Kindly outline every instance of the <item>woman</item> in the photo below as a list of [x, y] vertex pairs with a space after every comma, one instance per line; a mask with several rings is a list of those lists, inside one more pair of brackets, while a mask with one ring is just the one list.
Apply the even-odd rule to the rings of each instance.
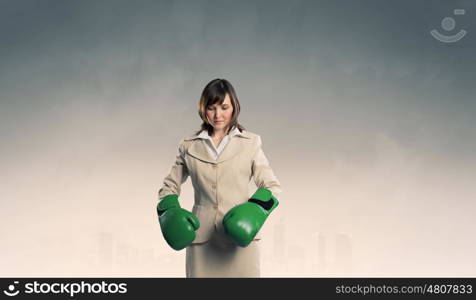
[[[168, 244], [177, 251], [186, 247], [186, 277], [260, 277], [258, 242], [261, 238], [259, 231], [268, 216], [277, 206], [281, 187], [262, 150], [260, 136], [245, 130], [238, 122], [240, 104], [233, 87], [226, 79], [214, 79], [206, 85], [202, 93], [199, 104], [199, 114], [203, 122], [199, 131], [195, 135], [182, 139], [179, 144], [179, 153], [169, 175], [165, 179], [159, 191], [159, 201], [157, 209], [163, 235]], [[194, 205], [191, 213], [179, 206], [180, 187], [190, 175], [194, 191]], [[252, 178], [259, 189], [250, 190], [249, 184]]]

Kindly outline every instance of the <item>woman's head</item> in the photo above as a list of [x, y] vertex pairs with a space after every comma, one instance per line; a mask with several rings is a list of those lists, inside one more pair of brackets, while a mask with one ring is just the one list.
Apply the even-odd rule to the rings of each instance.
[[240, 111], [240, 105], [233, 86], [226, 79], [214, 79], [206, 85], [202, 93], [199, 103], [199, 108], [198, 112], [203, 122], [201, 126], [201, 130], [207, 130], [210, 136], [215, 131], [220, 131], [224, 130], [225, 134], [228, 134], [229, 130], [236, 126], [241, 132], [244, 128], [238, 122], [238, 118]]

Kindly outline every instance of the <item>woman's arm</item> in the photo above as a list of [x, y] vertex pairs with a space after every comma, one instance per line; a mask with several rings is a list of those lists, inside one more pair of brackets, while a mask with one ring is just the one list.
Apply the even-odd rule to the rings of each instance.
[[279, 199], [281, 192], [281, 185], [270, 166], [269, 162], [264, 153], [262, 149], [262, 142], [260, 137], [258, 135], [258, 148], [253, 158], [252, 165], [252, 170], [254, 181], [257, 187], [266, 189], [270, 190], [275, 198]]
[[195, 231], [200, 227], [200, 221], [194, 214], [180, 207], [178, 197], [180, 194], [181, 186], [186, 180], [189, 175], [184, 156], [183, 139], [179, 144], [179, 153], [176, 158], [175, 162], [170, 172], [165, 178], [163, 184], [158, 193], [159, 198], [159, 202], [157, 206], [157, 212], [159, 216], [159, 221], [164, 239], [175, 250], [181, 250], [188, 246], [196, 237]]
[[252, 242], [270, 214], [279, 204], [278, 198], [281, 192], [281, 186], [273, 171], [270, 166], [268, 161], [261, 147], [261, 140], [258, 135], [258, 146], [252, 161], [252, 169], [253, 177], [258, 189], [247, 202], [235, 206], [225, 214], [222, 222], [225, 232], [231, 240], [241, 247], [246, 247]]
[[158, 193], [158, 198], [161, 199], [168, 195], [173, 194], [180, 195], [181, 185], [188, 179], [189, 173], [185, 161], [184, 157], [183, 140], [181, 140], [179, 144], [179, 153], [176, 158], [175, 162], [171, 169], [170, 173], [164, 178], [163, 184]]

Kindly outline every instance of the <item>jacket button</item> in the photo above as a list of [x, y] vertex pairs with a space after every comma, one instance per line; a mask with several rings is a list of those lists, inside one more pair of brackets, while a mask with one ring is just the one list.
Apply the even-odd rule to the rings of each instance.
[[211, 187], [212, 189], [216, 189], [216, 185], [214, 184], [212, 184]]
[[214, 164], [213, 166], [212, 164], [212, 168], [215, 169], [218, 167]]

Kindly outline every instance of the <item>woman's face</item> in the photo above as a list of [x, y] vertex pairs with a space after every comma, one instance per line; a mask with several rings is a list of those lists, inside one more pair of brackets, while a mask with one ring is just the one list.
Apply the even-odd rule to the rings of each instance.
[[228, 94], [226, 94], [225, 98], [222, 104], [217, 103], [206, 108], [206, 113], [209, 123], [214, 127], [214, 131], [222, 131], [228, 127], [232, 117], [233, 109], [230, 99]]

